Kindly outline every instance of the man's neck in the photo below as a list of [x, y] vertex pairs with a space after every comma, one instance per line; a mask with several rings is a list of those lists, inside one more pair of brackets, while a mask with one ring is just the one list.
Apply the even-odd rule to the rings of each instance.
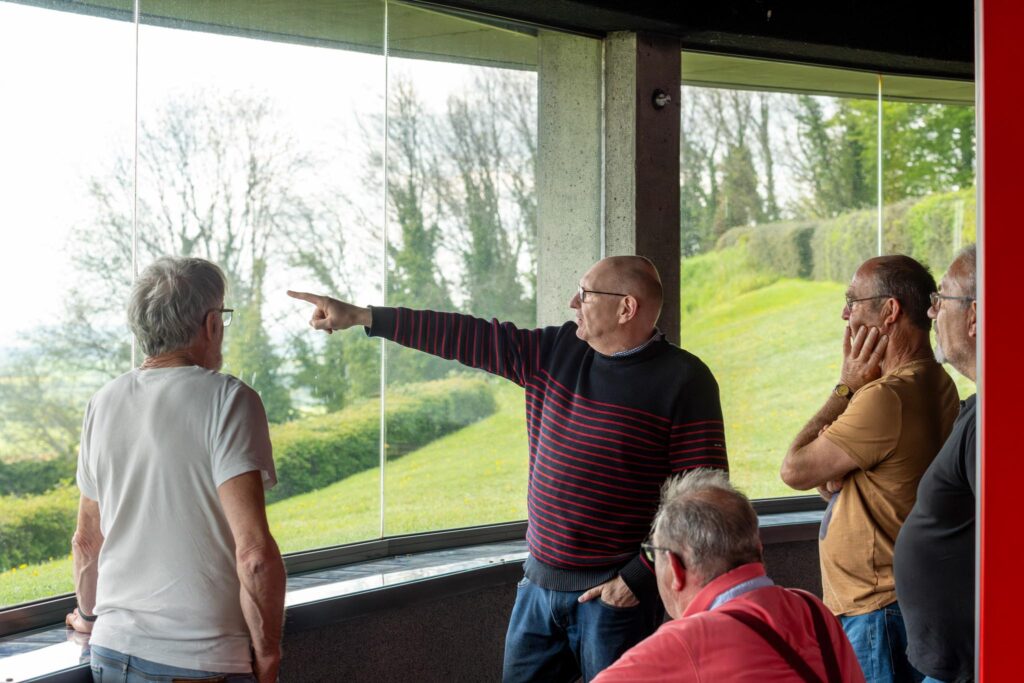
[[592, 345], [595, 350], [603, 355], [609, 356], [636, 349], [651, 340], [657, 332], [653, 327], [649, 329], [636, 331], [629, 333], [624, 332], [622, 336], [604, 345], [600, 348], [596, 346]]
[[142, 369], [150, 369], [201, 365], [194, 358], [190, 349], [185, 349], [152, 356], [147, 356], [140, 367]]
[[880, 366], [883, 374], [888, 374], [908, 363], [925, 360], [934, 360], [934, 353], [931, 347], [929, 338], [927, 333], [921, 334], [916, 333], [906, 334], [901, 334], [894, 331], [890, 336], [885, 355], [881, 362]]

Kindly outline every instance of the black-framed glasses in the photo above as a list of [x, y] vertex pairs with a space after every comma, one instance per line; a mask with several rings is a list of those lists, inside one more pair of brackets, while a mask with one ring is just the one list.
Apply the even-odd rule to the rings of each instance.
[[943, 301], [949, 300], [954, 301], [959, 301], [972, 302], [976, 300], [976, 297], [956, 296], [943, 295], [937, 292], [932, 292], [929, 296], [931, 307], [936, 311], [940, 310]]
[[587, 295], [592, 294], [601, 294], [625, 297], [629, 294], [584, 289], [582, 285], [578, 285], [577, 295], [581, 303], [587, 302]]
[[226, 327], [230, 325], [232, 320], [234, 309], [230, 308], [214, 308], [207, 311], [206, 315], [212, 312], [219, 312], [221, 315], [223, 326]]
[[676, 556], [680, 563], [685, 568], [682, 558], [679, 554], [671, 549], [662, 547], [656, 546], [648, 542], [645, 542], [640, 545], [645, 557], [651, 564], [655, 564], [656, 552], [659, 551], [664, 552], [668, 554], [672, 554]]
[[885, 294], [856, 298], [852, 298], [847, 294], [845, 298], [846, 307], [851, 309], [855, 303], [871, 300], [890, 298], [893, 295]]

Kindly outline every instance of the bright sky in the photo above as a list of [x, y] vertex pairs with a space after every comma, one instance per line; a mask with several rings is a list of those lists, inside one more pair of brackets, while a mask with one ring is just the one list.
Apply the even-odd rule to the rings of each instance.
[[[73, 285], [67, 235], [73, 225], [88, 225], [96, 213], [86, 192], [88, 178], [108, 176], [116, 157], [132, 150], [134, 128], [135, 30], [125, 22], [0, 2], [0, 116], [0, 349], [13, 343], [17, 333], [53, 319], [64, 293]], [[333, 148], [332, 161], [348, 185], [345, 192], [358, 195], [366, 153], [373, 141], [363, 140], [359, 124], [384, 113], [385, 59], [377, 55], [146, 26], [139, 30], [139, 113], [141, 121], [173, 97], [196, 92], [237, 92], [268, 96], [277, 108], [279, 124], [302, 145], [322, 145], [327, 139]], [[400, 72], [414, 74], [418, 96], [429, 108], [442, 111], [450, 93], [460, 90], [473, 76], [473, 68], [455, 64], [391, 59], [391, 77]], [[312, 283], [288, 279], [292, 287], [312, 287]]]

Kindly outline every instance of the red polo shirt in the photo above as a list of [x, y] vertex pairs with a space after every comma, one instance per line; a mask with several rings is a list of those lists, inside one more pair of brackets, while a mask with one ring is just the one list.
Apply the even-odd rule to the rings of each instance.
[[[702, 588], [681, 617], [666, 623], [654, 634], [627, 652], [612, 666], [597, 676], [593, 683], [612, 683], [630, 681], [702, 682], [745, 681], [760, 683], [800, 681], [800, 677], [772, 647], [746, 625], [716, 609], [708, 611], [718, 595], [766, 573], [761, 563], [750, 563], [737, 568], [717, 578]], [[730, 611], [744, 611], [763, 621], [785, 639], [824, 680], [825, 668], [807, 603], [795, 591], [776, 586], [764, 586], [738, 595], [722, 605]], [[855, 655], [838, 621], [816, 597], [815, 602], [825, 617], [845, 683], [864, 683], [864, 678]]]

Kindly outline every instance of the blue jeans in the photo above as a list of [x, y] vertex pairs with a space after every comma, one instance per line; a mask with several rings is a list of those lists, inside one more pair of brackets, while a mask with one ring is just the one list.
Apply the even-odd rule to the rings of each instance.
[[927, 676], [925, 676], [922, 681], [921, 683], [947, 683], [939, 679]]
[[613, 663], [627, 650], [655, 631], [662, 621], [663, 610], [659, 599], [655, 598], [633, 607], [622, 608], [610, 606], [596, 599], [581, 604], [576, 601], [582, 592], [553, 591], [542, 588], [524, 578], [519, 584], [505, 644], [503, 683], [549, 682], [556, 683], [574, 681], [581, 676], [588, 681]]
[[94, 683], [171, 683], [175, 681], [201, 681], [211, 683], [256, 683], [256, 677], [251, 673], [232, 673], [226, 674], [214, 672], [187, 669], [165, 665], [97, 646], [91, 646], [91, 670]]
[[907, 645], [907, 636], [901, 612], [897, 602], [864, 615], [838, 617], [851, 644], [863, 671], [867, 683], [919, 683], [924, 677], [912, 667], [906, 655]]

